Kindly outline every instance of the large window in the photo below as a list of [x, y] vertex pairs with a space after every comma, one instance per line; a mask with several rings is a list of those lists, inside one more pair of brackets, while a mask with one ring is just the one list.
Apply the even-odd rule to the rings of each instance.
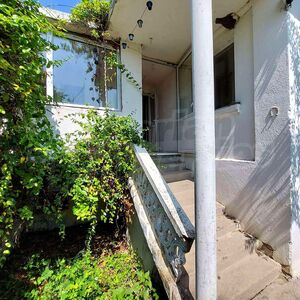
[[81, 41], [73, 37], [64, 38], [53, 36], [53, 43], [60, 48], [53, 52], [52, 56], [54, 60], [59, 60], [63, 62], [60, 66], [54, 66], [49, 70], [52, 75], [52, 80], [47, 83], [47, 90], [48, 94], [53, 96], [55, 102], [77, 105], [85, 105], [97, 107], [108, 107], [114, 109], [120, 109], [120, 97], [118, 87], [119, 75], [117, 70], [106, 65], [105, 56], [110, 50]]
[[233, 44], [227, 48], [220, 53], [216, 55], [214, 59], [215, 87], [215, 107], [216, 109], [230, 105], [234, 103], [235, 99], [235, 85], [234, 62], [234, 48]]
[[[215, 87], [215, 109], [221, 108], [235, 103], [235, 85], [234, 62], [234, 46], [233, 44], [214, 57], [214, 65]], [[190, 54], [179, 67], [178, 70], [179, 97], [180, 115], [181, 118], [193, 112], [192, 81], [192, 55]]]

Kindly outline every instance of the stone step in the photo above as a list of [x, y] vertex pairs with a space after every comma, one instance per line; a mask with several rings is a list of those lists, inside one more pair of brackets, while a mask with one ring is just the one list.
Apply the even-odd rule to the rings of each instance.
[[217, 229], [216, 227], [217, 234], [217, 238], [219, 239], [228, 234], [229, 233], [238, 231], [238, 225], [233, 222], [232, 220], [228, 219], [224, 216], [223, 217], [219, 216], [217, 216]]
[[291, 280], [290, 278], [289, 282], [286, 277], [282, 276], [279, 278], [271, 284], [264, 290], [253, 299], [256, 300], [299, 300], [300, 298], [300, 279], [294, 278], [296, 279]]
[[158, 168], [162, 171], [178, 171], [186, 169], [185, 165], [186, 164], [182, 162], [178, 162], [176, 163], [159, 164], [158, 163]]
[[184, 180], [190, 180], [193, 178], [193, 174], [192, 171], [188, 170], [180, 170], [178, 171], [162, 171], [162, 174], [166, 182], [169, 183]]
[[269, 258], [265, 256], [259, 257], [256, 255], [248, 255], [241, 259], [237, 260], [235, 263], [225, 269], [218, 272], [218, 295], [217, 299], [222, 300], [236, 300], [241, 299], [245, 300], [252, 299], [262, 290], [280, 276], [281, 269], [280, 265]]
[[256, 241], [249, 238], [244, 235], [240, 231], [236, 230], [237, 231], [231, 231], [226, 234], [222, 236], [217, 238], [217, 254], [218, 270], [226, 271], [225, 270], [239, 260], [243, 259], [244, 257], [253, 255], [257, 257], [256, 248]]

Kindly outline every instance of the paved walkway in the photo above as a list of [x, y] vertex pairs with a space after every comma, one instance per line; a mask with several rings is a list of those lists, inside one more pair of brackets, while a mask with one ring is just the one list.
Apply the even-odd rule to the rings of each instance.
[[[223, 206], [217, 203], [217, 247], [218, 287], [218, 300], [227, 300], [235, 299], [244, 300], [252, 299], [269, 300], [285, 300], [300, 299], [300, 282], [287, 282], [282, 273], [280, 265], [265, 255], [257, 255], [254, 239], [239, 231], [238, 224], [233, 220], [227, 218], [223, 213]], [[171, 189], [193, 223], [194, 223], [194, 183], [189, 180], [184, 180], [168, 184]], [[185, 279], [185, 284], [188, 288], [191, 296], [187, 298], [195, 298], [195, 246], [193, 246], [190, 252], [187, 256], [187, 261], [185, 267], [188, 274]]]

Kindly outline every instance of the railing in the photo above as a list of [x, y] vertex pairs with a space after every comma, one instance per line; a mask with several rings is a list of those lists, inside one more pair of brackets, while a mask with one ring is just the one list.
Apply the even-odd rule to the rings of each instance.
[[135, 152], [139, 165], [138, 170], [129, 183], [131, 193], [140, 223], [147, 241], [148, 246], [153, 256], [154, 261], [159, 272], [167, 293], [170, 299], [180, 299], [181, 297], [177, 284], [183, 273], [183, 266], [185, 263], [185, 253], [189, 252], [195, 236], [195, 229], [168, 186], [147, 151], [143, 148], [134, 145]]

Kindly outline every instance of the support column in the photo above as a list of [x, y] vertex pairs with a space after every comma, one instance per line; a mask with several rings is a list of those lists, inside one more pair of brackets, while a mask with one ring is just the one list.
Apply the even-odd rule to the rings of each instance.
[[211, 300], [216, 299], [217, 295], [216, 241], [216, 210], [215, 171], [215, 146], [214, 93], [213, 54], [212, 8], [212, 0], [191, 0], [192, 18], [192, 42], [193, 64], [193, 94], [195, 117], [195, 198], [196, 236], [196, 296], [197, 300]]

